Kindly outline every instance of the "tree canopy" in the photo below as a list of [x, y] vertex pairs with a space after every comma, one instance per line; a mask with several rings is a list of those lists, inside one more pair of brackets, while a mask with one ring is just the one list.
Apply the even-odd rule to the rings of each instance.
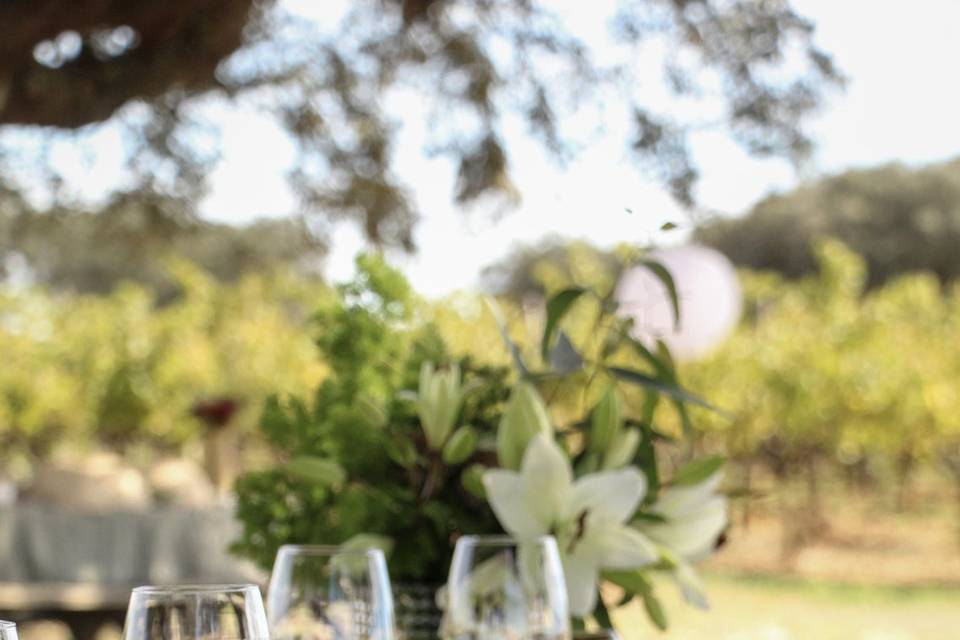
[[[429, 123], [424, 151], [448, 157], [454, 165], [453, 198], [464, 205], [496, 195], [514, 197], [507, 132], [519, 125], [543, 143], [549, 154], [563, 161], [590, 140], [581, 130], [632, 130], [626, 145], [640, 166], [655, 173], [681, 202], [691, 204], [697, 171], [688, 150], [688, 131], [708, 125], [725, 127], [753, 153], [802, 157], [811, 144], [800, 125], [821, 101], [826, 88], [841, 81], [830, 57], [813, 44], [813, 25], [782, 0], [620, 0], [597, 8], [608, 27], [604, 42], [583, 33], [546, 2], [535, 0], [367, 0], [323, 6], [322, 20], [297, 12], [297, 3], [266, 0], [77, 0], [66, 5], [52, 0], [11, 0], [0, 5], [4, 37], [0, 43], [0, 130], [38, 131], [40, 140], [89, 133], [91, 125], [107, 122], [127, 130], [127, 176], [113, 187], [116, 196], [149, 194], [197, 201], [218, 158], [216, 117], [208, 111], [212, 101], [224, 101], [271, 115], [294, 139], [299, 156], [289, 177], [303, 211], [359, 221], [372, 241], [411, 248], [417, 208], [395, 150], [398, 130], [411, 113], [406, 94], [415, 96], [416, 116]], [[0, 136], [0, 175], [12, 190], [29, 188], [18, 182], [16, 144]], [[68, 205], [69, 197], [56, 188], [62, 176], [50, 175], [52, 193]], [[660, 77], [650, 78], [648, 60], [661, 67]], [[664, 93], [672, 102], [652, 99]]]
[[956, 249], [960, 244], [960, 158], [946, 163], [914, 169], [898, 164], [863, 170], [853, 170], [813, 182], [788, 193], [770, 196], [756, 205], [742, 217], [711, 220], [696, 231], [698, 239], [724, 252], [738, 265], [759, 269], [770, 269], [794, 278], [816, 272], [817, 263], [815, 249], [816, 241], [826, 237], [838, 238], [866, 260], [870, 285], [877, 285], [898, 274], [913, 271], [932, 271], [944, 282], [960, 276], [960, 261]]
[[123, 281], [135, 282], [146, 286], [165, 300], [181, 288], [168, 269], [171, 256], [186, 258], [222, 282], [233, 282], [248, 274], [286, 268], [307, 275], [318, 275], [326, 248], [303, 221], [296, 219], [261, 220], [242, 227], [199, 221], [184, 215], [184, 204], [161, 196], [145, 194], [115, 198], [110, 204], [97, 211], [62, 208], [39, 212], [17, 194], [0, 189], [0, 278], [43, 285], [58, 291], [107, 294]]

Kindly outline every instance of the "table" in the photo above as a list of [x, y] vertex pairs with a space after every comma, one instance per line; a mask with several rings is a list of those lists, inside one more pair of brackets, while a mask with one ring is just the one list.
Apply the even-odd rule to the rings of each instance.
[[200, 510], [174, 507], [163, 507], [142, 511], [118, 511], [102, 513], [81, 513], [41, 504], [21, 504], [0, 509], [0, 616], [20, 620], [42, 617], [60, 619], [69, 624], [77, 640], [88, 640], [103, 622], [111, 620], [121, 623], [131, 588], [143, 584], [263, 582], [264, 575], [251, 565], [230, 555], [226, 549], [240, 531], [229, 504]]

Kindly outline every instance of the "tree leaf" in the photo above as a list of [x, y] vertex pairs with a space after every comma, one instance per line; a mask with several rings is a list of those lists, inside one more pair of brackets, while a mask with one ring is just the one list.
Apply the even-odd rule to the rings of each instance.
[[551, 296], [546, 303], [546, 317], [544, 330], [541, 342], [541, 354], [544, 361], [550, 361], [550, 347], [552, 343], [553, 337], [562, 318], [568, 312], [572, 305], [587, 290], [581, 287], [569, 287], [558, 292]]
[[657, 261], [648, 259], [644, 259], [638, 263], [650, 270], [663, 284], [667, 291], [670, 298], [674, 319], [674, 330], [679, 330], [681, 321], [679, 298], [675, 281], [667, 268]]
[[336, 488], [341, 487], [346, 478], [346, 472], [337, 462], [312, 456], [298, 456], [291, 459], [285, 466], [285, 470], [290, 474], [298, 478], [329, 487]]
[[680, 486], [694, 485], [704, 481], [710, 477], [726, 463], [726, 459], [724, 456], [716, 455], [695, 460], [682, 466], [674, 475], [672, 484]]

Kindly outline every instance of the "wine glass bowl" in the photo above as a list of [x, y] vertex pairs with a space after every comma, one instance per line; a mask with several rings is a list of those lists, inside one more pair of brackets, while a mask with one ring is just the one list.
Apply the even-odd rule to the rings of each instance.
[[457, 541], [446, 590], [446, 610], [441, 635], [448, 640], [568, 640], [570, 636], [569, 612], [563, 571], [555, 540], [550, 535], [524, 542], [503, 536], [463, 536]]
[[345, 549], [340, 547], [313, 545], [284, 545], [278, 552], [271, 576], [267, 598], [268, 619], [273, 640], [394, 640], [393, 602], [389, 577], [383, 552], [376, 549]]
[[135, 588], [132, 593], [124, 627], [123, 640], [270, 640], [269, 632], [262, 599], [258, 586], [250, 584], [232, 585], [147, 586]]
[[0, 620], [0, 640], [18, 640], [16, 625], [15, 623], [8, 621]]

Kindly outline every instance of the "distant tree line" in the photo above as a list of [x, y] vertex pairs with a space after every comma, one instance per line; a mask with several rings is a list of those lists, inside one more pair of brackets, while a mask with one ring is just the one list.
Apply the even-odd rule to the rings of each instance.
[[917, 168], [894, 164], [871, 169], [849, 171], [810, 183], [790, 192], [766, 197], [740, 218], [717, 218], [701, 226], [695, 233], [695, 239], [722, 251], [739, 266], [776, 271], [790, 278], [797, 278], [816, 272], [817, 264], [814, 247], [817, 241], [828, 237], [837, 238], [866, 260], [868, 272], [868, 286], [874, 287], [899, 274], [914, 271], [931, 271], [944, 283], [960, 276], [960, 161], [956, 159], [949, 162]]
[[178, 287], [167, 270], [167, 259], [173, 255], [190, 260], [221, 282], [234, 282], [246, 274], [267, 272], [284, 266], [307, 276], [318, 276], [327, 247], [302, 219], [260, 220], [241, 226], [204, 222], [189, 213], [192, 209], [187, 202], [173, 198], [147, 194], [116, 196], [98, 211], [64, 207], [41, 210], [33, 207], [18, 193], [0, 188], [0, 277], [7, 280], [19, 279], [60, 291], [107, 294], [123, 281], [140, 283], [166, 298]]

